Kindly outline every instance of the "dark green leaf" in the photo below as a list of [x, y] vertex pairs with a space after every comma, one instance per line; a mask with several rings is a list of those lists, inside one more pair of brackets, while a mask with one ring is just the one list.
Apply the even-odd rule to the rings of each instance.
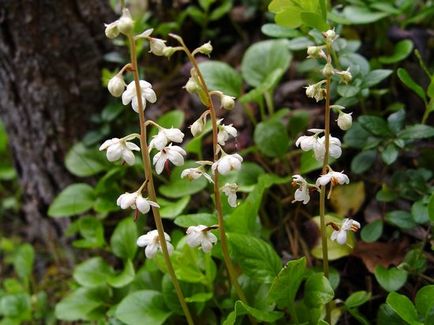
[[410, 40], [406, 39], [401, 41], [396, 44], [393, 52], [394, 53], [389, 56], [381, 56], [379, 57], [379, 61], [384, 64], [391, 64], [399, 62], [403, 60], [407, 57], [409, 56], [413, 49], [413, 42]]
[[161, 205], [160, 212], [161, 216], [164, 218], [172, 219], [181, 214], [186, 207], [190, 201], [190, 196], [186, 196], [176, 201], [171, 201], [165, 200], [161, 198], [158, 199], [158, 203]]
[[127, 325], [145, 324], [154, 325], [164, 324], [167, 319], [172, 313], [165, 305], [162, 294], [160, 292], [149, 290], [144, 290], [131, 293], [123, 299], [116, 309], [116, 317]]
[[343, 97], [352, 97], [357, 95], [360, 92], [361, 88], [355, 85], [338, 85], [337, 90], [339, 95], [340, 95]]
[[29, 277], [32, 273], [35, 253], [33, 247], [29, 244], [26, 243], [19, 246], [14, 255], [13, 262], [15, 270], [19, 277], [23, 279]]
[[186, 228], [191, 226], [195, 226], [199, 224], [203, 225], [210, 226], [217, 224], [217, 218], [215, 215], [207, 213], [196, 213], [198, 214], [194, 214], [182, 215], [177, 217], [174, 222], [177, 225], [181, 227], [185, 227]]
[[404, 126], [405, 121], [406, 113], [404, 109], [400, 109], [400, 110], [390, 115], [387, 119], [388, 125], [390, 130], [396, 134], [400, 131], [401, 131]]
[[417, 313], [416, 309], [408, 297], [402, 295], [395, 292], [388, 293], [388, 296], [386, 302], [401, 318], [410, 324], [415, 325], [423, 325], [423, 323], [419, 322]]
[[23, 323], [19, 320], [31, 320], [31, 297], [26, 293], [15, 293], [13, 294], [6, 294], [0, 296], [0, 314], [6, 317], [6, 319], [2, 318], [2, 324], [8, 325], [7, 320], [8, 316], [9, 317], [16, 320], [16, 322], [11, 322], [12, 325], [19, 324]]
[[403, 68], [399, 68], [397, 72], [397, 74], [400, 80], [409, 88], [413, 91], [425, 102], [427, 101], [424, 89], [418, 84], [414, 81], [407, 71]]
[[66, 217], [79, 214], [89, 210], [94, 204], [95, 196], [93, 188], [89, 184], [73, 184], [67, 187], [55, 198], [53, 202], [50, 206], [47, 214], [51, 217]]
[[371, 297], [371, 293], [370, 293], [366, 291], [357, 291], [353, 293], [345, 300], [345, 307], [350, 309], [352, 308], [356, 308], [364, 304], [369, 301]]
[[370, 168], [375, 161], [376, 157], [376, 151], [374, 150], [370, 150], [366, 151], [363, 151], [357, 154], [353, 159], [351, 163], [351, 171], [356, 174], [360, 174], [364, 172]]
[[77, 144], [73, 146], [67, 154], [65, 160], [65, 165], [69, 172], [77, 176], [81, 177], [85, 177], [94, 175], [104, 170], [108, 167], [104, 153], [100, 152], [95, 148], [91, 149], [86, 147], [81, 143], [77, 143]]
[[89, 259], [75, 267], [73, 275], [74, 279], [81, 285], [85, 287], [96, 287], [101, 286], [106, 284], [107, 280], [112, 274], [113, 272], [110, 266], [100, 257], [95, 257], [90, 259]]
[[383, 221], [381, 220], [376, 220], [371, 223], [366, 225], [362, 228], [361, 235], [362, 240], [366, 242], [374, 242], [381, 237], [383, 230]]
[[350, 6], [345, 6], [343, 13], [344, 17], [353, 24], [367, 24], [372, 23], [381, 19], [388, 16], [390, 14], [385, 12], [371, 11], [366, 7]]
[[230, 233], [228, 236], [234, 260], [238, 262], [245, 273], [252, 278], [265, 283], [271, 283], [280, 270], [281, 268], [281, 262], [279, 257], [274, 250], [271, 245], [260, 239], [252, 236], [234, 233]]
[[385, 269], [382, 265], [378, 265], [375, 270], [375, 276], [380, 285], [386, 290], [390, 292], [399, 290], [405, 283], [407, 279], [407, 272], [403, 270], [393, 267], [389, 269]]
[[134, 280], [135, 274], [134, 266], [131, 260], [127, 260], [124, 266], [124, 270], [117, 274], [112, 274], [107, 280], [108, 284], [113, 287], [118, 288], [124, 287], [130, 283]]
[[235, 302], [234, 310], [227, 317], [223, 324], [224, 325], [234, 325], [237, 317], [243, 315], [248, 314], [252, 316], [260, 322], [273, 323], [279, 319], [283, 317], [284, 313], [277, 311], [270, 311], [257, 309], [250, 306], [246, 304], [239, 300]]
[[398, 157], [399, 153], [399, 149], [392, 143], [391, 143], [386, 146], [386, 147], [381, 153], [382, 160], [388, 165], [390, 165], [394, 162], [395, 162]]
[[321, 273], [315, 273], [310, 275], [307, 280], [305, 286], [305, 290], [304, 301], [306, 305], [313, 307], [324, 305], [332, 300], [334, 296], [334, 292], [329, 282], [325, 276]]
[[400, 228], [405, 229], [411, 229], [417, 226], [413, 219], [411, 214], [405, 211], [399, 210], [395, 210], [397, 211], [392, 211], [387, 213], [385, 216], [385, 220], [394, 225]]
[[364, 77], [363, 82], [363, 86], [369, 88], [375, 85], [376, 85], [385, 79], [389, 76], [390, 76], [393, 71], [394, 70], [384, 69], [376, 69], [378, 70], [373, 70], [371, 71]]
[[295, 29], [282, 26], [275, 24], [267, 23], [269, 24], [264, 24], [261, 28], [262, 33], [270, 37], [283, 38], [293, 38], [299, 35], [299, 32]]
[[132, 260], [136, 254], [137, 248], [136, 242], [137, 238], [137, 228], [132, 218], [126, 218], [119, 223], [114, 231], [110, 241], [111, 247], [114, 254], [120, 258]]
[[401, 139], [410, 140], [414, 140], [427, 138], [434, 137], [434, 127], [422, 124], [417, 124], [415, 125], [409, 126], [399, 133], [398, 135]]
[[275, 121], [265, 121], [258, 124], [255, 129], [254, 136], [254, 140], [260, 151], [267, 156], [272, 157], [279, 157], [285, 154], [288, 150], [289, 138], [286, 129], [281, 122]]
[[422, 199], [418, 201], [414, 202], [411, 209], [411, 213], [414, 221], [420, 224], [428, 223], [429, 219], [429, 213], [427, 204], [424, 203]]
[[214, 61], [208, 61], [200, 63], [199, 67], [210, 90], [215, 90], [222, 91], [225, 95], [239, 97], [241, 93], [242, 83], [242, 79], [239, 73], [227, 64], [222, 62]]
[[418, 291], [416, 295], [415, 302], [416, 308], [419, 314], [423, 316], [427, 315], [427, 313], [432, 312], [432, 311], [434, 307], [434, 285], [427, 285], [418, 290]]
[[389, 136], [391, 133], [387, 123], [384, 119], [376, 116], [363, 115], [358, 118], [358, 121], [363, 128], [364, 128], [372, 134], [378, 136]]

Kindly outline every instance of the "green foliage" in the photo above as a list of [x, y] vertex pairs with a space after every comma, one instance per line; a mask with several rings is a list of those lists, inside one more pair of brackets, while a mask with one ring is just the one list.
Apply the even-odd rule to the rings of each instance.
[[48, 215], [52, 217], [66, 217], [79, 214], [87, 211], [92, 208], [95, 198], [95, 193], [93, 188], [87, 184], [82, 183], [78, 184], [73, 184], [65, 188], [56, 198], [50, 206], [48, 211]]

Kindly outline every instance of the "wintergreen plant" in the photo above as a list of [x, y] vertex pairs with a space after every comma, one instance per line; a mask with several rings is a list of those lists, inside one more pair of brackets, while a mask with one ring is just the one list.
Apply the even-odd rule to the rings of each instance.
[[[322, 74], [325, 79], [306, 87], [306, 96], [313, 98], [318, 102], [325, 99], [324, 125], [324, 129], [311, 129], [307, 130], [313, 135], [304, 135], [298, 138], [295, 145], [305, 151], [312, 151], [316, 160], [322, 163], [322, 175], [316, 180], [315, 184], [310, 184], [300, 175], [293, 175], [293, 182], [298, 188], [295, 193], [293, 202], [300, 201], [306, 204], [310, 201], [310, 189], [315, 190], [320, 192], [320, 227], [322, 247], [323, 270], [326, 277], [329, 277], [327, 237], [326, 227], [331, 226], [334, 230], [330, 238], [342, 245], [346, 244], [349, 231], [357, 232], [360, 228], [360, 223], [354, 220], [346, 218], [340, 225], [334, 222], [326, 222], [325, 210], [326, 190], [329, 186], [329, 191], [327, 196], [329, 199], [334, 186], [348, 184], [349, 180], [348, 176], [342, 172], [338, 172], [333, 170], [329, 163], [331, 158], [337, 159], [342, 155], [341, 142], [338, 138], [331, 136], [331, 110], [338, 114], [337, 125], [343, 130], [348, 130], [352, 124], [352, 120], [351, 113], [344, 113], [345, 107], [338, 105], [331, 105], [331, 82], [333, 77], [337, 77], [340, 83], [348, 84], [353, 78], [349, 69], [342, 71], [333, 66], [332, 52], [333, 43], [339, 37], [334, 30], [327, 30], [323, 35], [325, 44], [320, 46], [312, 46], [307, 49], [308, 58], [323, 60], [325, 63], [321, 71]], [[326, 319], [330, 324], [331, 316], [331, 311], [328, 303], [326, 306]]]

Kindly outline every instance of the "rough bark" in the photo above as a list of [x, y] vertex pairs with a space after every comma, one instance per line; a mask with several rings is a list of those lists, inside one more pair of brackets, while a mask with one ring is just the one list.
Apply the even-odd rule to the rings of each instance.
[[107, 52], [109, 44], [104, 37], [104, 23], [114, 19], [107, 0], [82, 1], [78, 0], [0, 0], [0, 118], [4, 123], [10, 139], [10, 144], [23, 192], [23, 210], [27, 219], [32, 225], [33, 235], [46, 236], [49, 223], [46, 217], [46, 209], [58, 192], [73, 180], [64, 167], [64, 156], [71, 144], [86, 131], [89, 116], [97, 110], [101, 109], [104, 91], [101, 86], [100, 75], [103, 54]]

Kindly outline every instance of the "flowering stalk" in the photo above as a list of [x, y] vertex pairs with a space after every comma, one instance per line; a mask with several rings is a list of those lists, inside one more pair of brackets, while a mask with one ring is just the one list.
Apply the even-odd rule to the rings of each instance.
[[[130, 55], [132, 68], [137, 95], [140, 126], [140, 143], [145, 176], [147, 180], [147, 189], [150, 200], [156, 202], [156, 195], [152, 172], [152, 167], [147, 144], [147, 129], [145, 123], [145, 118], [142, 99], [142, 90], [140, 86], [140, 81], [138, 72], [136, 50], [135, 41], [132, 35], [129, 33], [128, 38], [130, 49]], [[170, 276], [182, 308], [188, 323], [190, 324], [194, 324], [193, 320], [186, 302], [179, 282], [176, 277], [170, 258], [166, 240], [164, 240], [165, 236], [164, 228], [158, 207], [152, 206], [153, 215], [158, 234], [159, 242], [168, 272]]]
[[[237, 275], [229, 254], [228, 244], [224, 224], [220, 189], [219, 182], [219, 173], [216, 169], [213, 175], [213, 184], [215, 199], [215, 206], [217, 214], [218, 224], [218, 228], [220, 236], [222, 252], [225, 264], [228, 271], [230, 280], [240, 300], [247, 304], [246, 297], [237, 280]], [[219, 123], [217, 119], [216, 110], [213, 103], [210, 92], [205, 81], [194, 56], [187, 47], [179, 35], [170, 34], [170, 36], [177, 40], [186, 54], [197, 74], [202, 91], [205, 93], [207, 106], [210, 115], [212, 127], [213, 149], [213, 156], [214, 164], [219, 158], [219, 151], [222, 151], [218, 141]]]

